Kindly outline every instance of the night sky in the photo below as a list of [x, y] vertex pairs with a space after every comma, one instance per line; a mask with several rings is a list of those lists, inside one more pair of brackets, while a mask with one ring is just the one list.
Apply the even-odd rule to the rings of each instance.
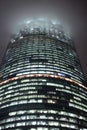
[[5, 50], [10, 38], [12, 31], [13, 30], [14, 30], [17, 25], [21, 23], [25, 20], [35, 19], [40, 18], [45, 18], [49, 20], [56, 20], [61, 23], [60, 24], [64, 26], [65, 29], [69, 32], [75, 43], [76, 49], [78, 53], [81, 63], [83, 69], [86, 76], [87, 78], [87, 0], [0, 0], [0, 63], [3, 56]]

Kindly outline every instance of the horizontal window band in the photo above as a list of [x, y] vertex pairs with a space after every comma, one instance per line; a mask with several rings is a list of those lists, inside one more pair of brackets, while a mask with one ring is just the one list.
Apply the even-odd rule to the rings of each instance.
[[0, 85], [1, 85], [11, 82], [9, 81], [14, 81], [20, 79], [26, 78], [39, 77], [46, 77], [59, 79], [64, 80], [68, 82], [73, 83], [87, 90], [87, 87], [81, 84], [74, 80], [67, 78], [57, 75], [45, 74], [29, 74], [31, 75], [26, 75], [18, 76], [8, 79], [0, 83]]

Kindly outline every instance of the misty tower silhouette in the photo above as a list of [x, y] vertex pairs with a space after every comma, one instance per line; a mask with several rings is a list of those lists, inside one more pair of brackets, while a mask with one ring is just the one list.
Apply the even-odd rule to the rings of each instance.
[[87, 130], [87, 89], [83, 72], [82, 71], [79, 59], [72, 40], [70, 37], [68, 37], [61, 26], [62, 25], [55, 24], [49, 21], [35, 20], [37, 21], [31, 21], [21, 27], [19, 32], [12, 36], [7, 48], [4, 56], [2, 60], [0, 72], [0, 130]]

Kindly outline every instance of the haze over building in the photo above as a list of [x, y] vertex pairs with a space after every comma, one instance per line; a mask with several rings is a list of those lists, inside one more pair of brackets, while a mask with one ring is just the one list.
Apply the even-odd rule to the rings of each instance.
[[85, 80], [77, 53], [76, 52], [72, 39], [64, 32], [62, 27], [58, 24], [49, 21], [37, 20], [35, 21], [31, 21], [27, 22], [21, 30], [11, 38], [11, 39], [6, 50], [6, 52], [2, 61], [0, 73], [0, 126], [0, 130], [63, 130], [87, 130], [87, 89]]

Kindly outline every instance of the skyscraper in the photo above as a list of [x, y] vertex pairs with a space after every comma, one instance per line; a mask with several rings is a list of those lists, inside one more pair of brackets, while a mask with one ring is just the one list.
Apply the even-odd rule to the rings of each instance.
[[31, 21], [26, 24], [21, 28], [19, 32], [12, 37], [9, 43], [2, 61], [0, 72], [0, 130], [87, 130], [87, 89], [85, 80], [84, 75], [82, 71], [79, 59], [77, 54], [72, 40], [65, 33], [60, 25], [44, 21], [38, 20], [36, 21]]

